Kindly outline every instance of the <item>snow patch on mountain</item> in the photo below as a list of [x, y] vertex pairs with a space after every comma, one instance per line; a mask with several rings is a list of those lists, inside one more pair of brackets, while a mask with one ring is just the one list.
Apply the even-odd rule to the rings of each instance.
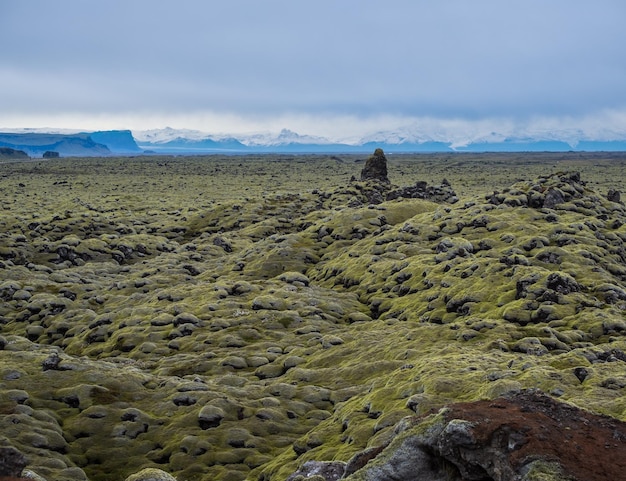
[[137, 142], [141, 143], [162, 144], [174, 141], [183, 140], [200, 141], [210, 139], [215, 140], [214, 136], [203, 131], [188, 129], [176, 129], [169, 127], [161, 129], [141, 130], [134, 130], [133, 135]]
[[282, 129], [278, 134], [270, 133], [263, 133], [253, 134], [239, 139], [244, 145], [251, 146], [275, 146], [291, 144], [308, 144], [323, 145], [332, 143], [329, 139], [323, 137], [307, 135], [302, 135], [288, 129]]

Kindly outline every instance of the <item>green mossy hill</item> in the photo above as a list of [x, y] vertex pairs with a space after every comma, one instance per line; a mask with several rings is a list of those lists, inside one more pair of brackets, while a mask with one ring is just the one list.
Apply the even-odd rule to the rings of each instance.
[[[182, 480], [284, 480], [307, 460], [348, 462], [357, 452], [389, 442], [399, 420], [456, 402], [492, 398], [531, 387], [595, 412], [626, 420], [626, 250], [626, 210], [614, 195], [610, 199], [575, 174], [556, 173], [506, 187], [490, 184], [479, 196], [455, 187], [460, 200], [450, 203], [418, 198], [388, 198], [371, 182], [348, 182], [358, 164], [328, 159], [206, 159], [143, 158], [18, 164], [1, 171], [0, 250], [0, 440], [27, 455], [29, 470], [49, 480], [121, 480], [150, 467]], [[422, 182], [423, 161], [389, 162], [389, 177], [410, 184]], [[516, 172], [517, 178], [537, 167], [534, 163]], [[462, 177], [461, 162], [447, 172]]]

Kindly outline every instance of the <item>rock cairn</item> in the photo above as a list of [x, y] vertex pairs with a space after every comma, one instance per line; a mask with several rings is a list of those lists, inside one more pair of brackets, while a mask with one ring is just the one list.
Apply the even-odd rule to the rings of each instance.
[[390, 182], [388, 178], [387, 167], [387, 160], [382, 148], [377, 148], [373, 154], [368, 158], [364, 167], [361, 172], [361, 181], [374, 180], [386, 183]]
[[[373, 154], [368, 158], [364, 167], [361, 172], [360, 180], [367, 183], [363, 185], [357, 185], [357, 189], [361, 191], [369, 204], [379, 204], [385, 201], [403, 198], [411, 199], [413, 198], [430, 200], [435, 202], [454, 203], [458, 201], [458, 197], [447, 180], [443, 179], [441, 185], [429, 185], [424, 181], [418, 181], [414, 185], [401, 187], [392, 185], [388, 177], [387, 160], [382, 148], [377, 148]], [[358, 203], [353, 202], [349, 206], [356, 207]], [[354, 175], [351, 180], [356, 181]]]

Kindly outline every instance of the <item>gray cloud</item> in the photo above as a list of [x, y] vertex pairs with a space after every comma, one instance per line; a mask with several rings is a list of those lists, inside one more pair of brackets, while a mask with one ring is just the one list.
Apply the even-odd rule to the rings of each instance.
[[439, 2], [353, 0], [305, 2], [282, 0], [236, 0], [229, 2], [190, 0], [171, 1], [147, 0], [88, 2], [80, 0], [34, 1], [4, 0], [0, 5], [0, 41], [5, 47], [0, 54], [0, 98], [5, 114], [0, 120], [9, 123], [10, 116], [63, 111], [97, 115], [122, 113], [215, 112], [272, 117], [286, 114], [375, 116], [384, 115], [477, 119], [486, 117], [583, 116], [610, 109], [626, 110], [626, 32], [622, 27], [626, 6], [622, 0], [480, 1], [447, 0]]

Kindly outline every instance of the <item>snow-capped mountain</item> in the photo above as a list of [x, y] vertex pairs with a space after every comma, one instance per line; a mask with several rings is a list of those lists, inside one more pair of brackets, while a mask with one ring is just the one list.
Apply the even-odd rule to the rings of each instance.
[[262, 146], [266, 147], [271, 146], [277, 146], [291, 144], [301, 144], [320, 145], [331, 144], [331, 141], [323, 137], [307, 135], [302, 135], [288, 129], [282, 129], [278, 134], [268, 133], [261, 133], [249, 135], [240, 139], [243, 144], [250, 146]]
[[488, 152], [561, 151], [626, 151], [626, 140], [621, 132], [599, 132], [593, 141], [579, 129], [560, 130], [546, 129], [521, 129], [505, 124], [498, 132], [485, 128], [459, 129], [457, 125], [451, 124], [434, 127], [430, 125], [410, 125], [394, 129], [377, 131], [356, 139], [336, 140], [318, 136], [301, 134], [285, 128], [279, 132], [255, 132], [243, 135], [212, 134], [198, 130], [169, 128], [138, 131], [106, 131], [90, 132], [53, 129], [13, 129], [9, 132], [0, 132], [0, 145], [26, 151], [31, 156], [40, 156], [44, 150], [58, 151], [62, 156], [80, 155], [84, 156], [127, 155], [142, 153], [172, 154], [241, 153], [368, 153], [379, 147], [390, 153], [412, 152]]
[[161, 153], [185, 153], [228, 152], [236, 153], [255, 152], [367, 152], [375, 148], [380, 147], [391, 152], [427, 152], [540, 151], [605, 150], [617, 151], [626, 150], [626, 141], [590, 141], [579, 131], [556, 131], [537, 129], [533, 131], [521, 129], [515, 130], [515, 126], [503, 125], [502, 130], [498, 132], [479, 127], [459, 134], [458, 126], [451, 124], [434, 129], [430, 126], [411, 125], [391, 130], [373, 132], [356, 140], [334, 141], [324, 137], [301, 134], [285, 128], [278, 133], [264, 132], [241, 135], [215, 135], [195, 130], [164, 129], [132, 132], [139, 146], [145, 150]]
[[327, 139], [317, 136], [301, 135], [288, 129], [282, 129], [278, 134], [269, 132], [255, 133], [240, 136], [232, 135], [216, 135], [196, 130], [184, 129], [175, 129], [168, 127], [162, 129], [157, 129], [142, 131], [132, 131], [137, 142], [141, 145], [150, 144], [154, 146], [176, 142], [184, 141], [188, 143], [198, 142], [200, 143], [208, 141], [218, 142], [231, 141], [235, 139], [244, 145], [254, 147], [258, 146], [262, 147], [277, 146], [289, 144], [327, 144], [332, 143]]
[[184, 129], [174, 129], [170, 127], [167, 127], [162, 129], [143, 130], [134, 130], [133, 135], [136, 141], [141, 144], [147, 143], [156, 144], [163, 144], [182, 139], [193, 141], [200, 141], [210, 139], [215, 140], [210, 134], [198, 130]]

